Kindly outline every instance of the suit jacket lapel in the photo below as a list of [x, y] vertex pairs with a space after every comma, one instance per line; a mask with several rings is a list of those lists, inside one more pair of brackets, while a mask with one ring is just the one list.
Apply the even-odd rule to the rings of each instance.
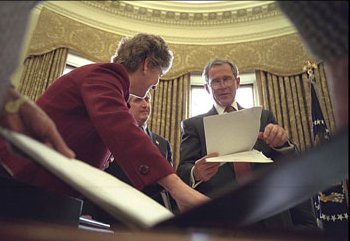
[[159, 148], [159, 142], [156, 137], [157, 136], [152, 133], [154, 132], [152, 132], [147, 128], [146, 127], [146, 132], [151, 139], [154, 144]]
[[145, 131], [147, 135], [151, 138], [153, 142], [155, 142], [153, 133], [147, 128], [146, 127]]
[[146, 131], [148, 135], [149, 135], [152, 140], [152, 141], [157, 147], [160, 151], [163, 156], [166, 157], [167, 152], [167, 148], [163, 145], [161, 143], [163, 142], [162, 139], [161, 139], [147, 128], [146, 127]]
[[218, 113], [214, 106], [204, 115], [206, 116], [217, 115]]
[[240, 110], [245, 109], [238, 103], [237, 102], [238, 110]]

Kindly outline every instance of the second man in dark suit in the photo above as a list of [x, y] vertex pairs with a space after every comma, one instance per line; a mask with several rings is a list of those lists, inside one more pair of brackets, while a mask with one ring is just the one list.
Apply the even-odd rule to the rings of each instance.
[[[168, 140], [164, 138], [149, 130], [147, 126], [147, 122], [151, 113], [151, 94], [148, 92], [146, 96], [142, 98], [136, 96], [130, 95], [128, 102], [130, 111], [133, 115], [139, 127], [149, 136], [152, 141], [158, 148], [161, 153], [168, 161], [171, 166], [173, 166], [172, 153], [170, 144]], [[170, 197], [169, 193], [158, 185], [154, 185], [156, 186], [151, 186], [145, 189], [144, 192], [158, 202], [173, 212], [175, 211], [176, 205], [175, 201]], [[121, 180], [125, 182], [130, 183], [130, 181], [118, 165], [111, 165], [105, 170], [109, 173], [115, 176]]]

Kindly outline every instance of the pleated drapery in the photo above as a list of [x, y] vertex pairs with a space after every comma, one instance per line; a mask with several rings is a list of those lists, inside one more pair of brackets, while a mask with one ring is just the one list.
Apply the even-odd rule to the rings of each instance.
[[[312, 147], [312, 137], [311, 129], [312, 125], [311, 110], [311, 84], [307, 78], [306, 72], [294, 75], [286, 76], [281, 76], [261, 70], [256, 70], [257, 83], [259, 92], [260, 103], [267, 109], [273, 112], [279, 124], [287, 130], [289, 136], [302, 152]], [[323, 62], [315, 70], [315, 84], [322, 111], [324, 115], [326, 123], [329, 128], [331, 133], [334, 131], [334, 119]]]
[[148, 122], [148, 127], [154, 132], [166, 138], [170, 142], [173, 155], [174, 166], [177, 167], [179, 160], [179, 153], [181, 137], [181, 133], [180, 128], [181, 124], [181, 120], [188, 118], [189, 108], [190, 73], [189, 73], [173, 79], [167, 80], [161, 80], [155, 90], [151, 91], [152, 97], [152, 113]]
[[19, 84], [18, 89], [21, 94], [25, 95], [34, 101], [49, 87], [49, 85], [63, 73], [66, 63], [68, 52], [68, 48], [58, 48], [54, 50], [40, 55], [35, 55], [27, 57], [24, 62], [23, 70]]

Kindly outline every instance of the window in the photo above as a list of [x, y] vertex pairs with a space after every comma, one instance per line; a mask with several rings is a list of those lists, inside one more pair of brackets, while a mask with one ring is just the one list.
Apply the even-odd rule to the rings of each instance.
[[[211, 109], [213, 105], [213, 101], [211, 97], [204, 88], [203, 81], [200, 74], [191, 74], [191, 82], [190, 105], [190, 117], [205, 113]], [[255, 73], [249, 73], [245, 74], [240, 74], [240, 80], [241, 78], [240, 86], [237, 91], [236, 96], [236, 100], [241, 106], [245, 108], [249, 108], [258, 105], [258, 101], [257, 94], [255, 79]]]
[[74, 53], [70, 51], [68, 54], [65, 68], [63, 74], [69, 73], [69, 72], [78, 67], [89, 64], [93, 63], [95, 63], [89, 60], [79, 56], [79, 55]]
[[63, 74], [67, 74], [68, 73], [77, 67], [75, 66], [73, 66], [66, 63], [65, 70], [64, 68]]

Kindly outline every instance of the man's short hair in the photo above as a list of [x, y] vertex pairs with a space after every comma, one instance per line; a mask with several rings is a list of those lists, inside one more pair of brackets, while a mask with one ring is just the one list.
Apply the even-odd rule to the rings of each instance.
[[208, 85], [209, 83], [209, 70], [214, 66], [218, 66], [222, 65], [227, 64], [230, 66], [234, 76], [236, 78], [238, 77], [239, 73], [238, 67], [233, 63], [230, 61], [226, 59], [212, 59], [214, 60], [210, 60], [204, 68], [202, 74], [202, 78]]

